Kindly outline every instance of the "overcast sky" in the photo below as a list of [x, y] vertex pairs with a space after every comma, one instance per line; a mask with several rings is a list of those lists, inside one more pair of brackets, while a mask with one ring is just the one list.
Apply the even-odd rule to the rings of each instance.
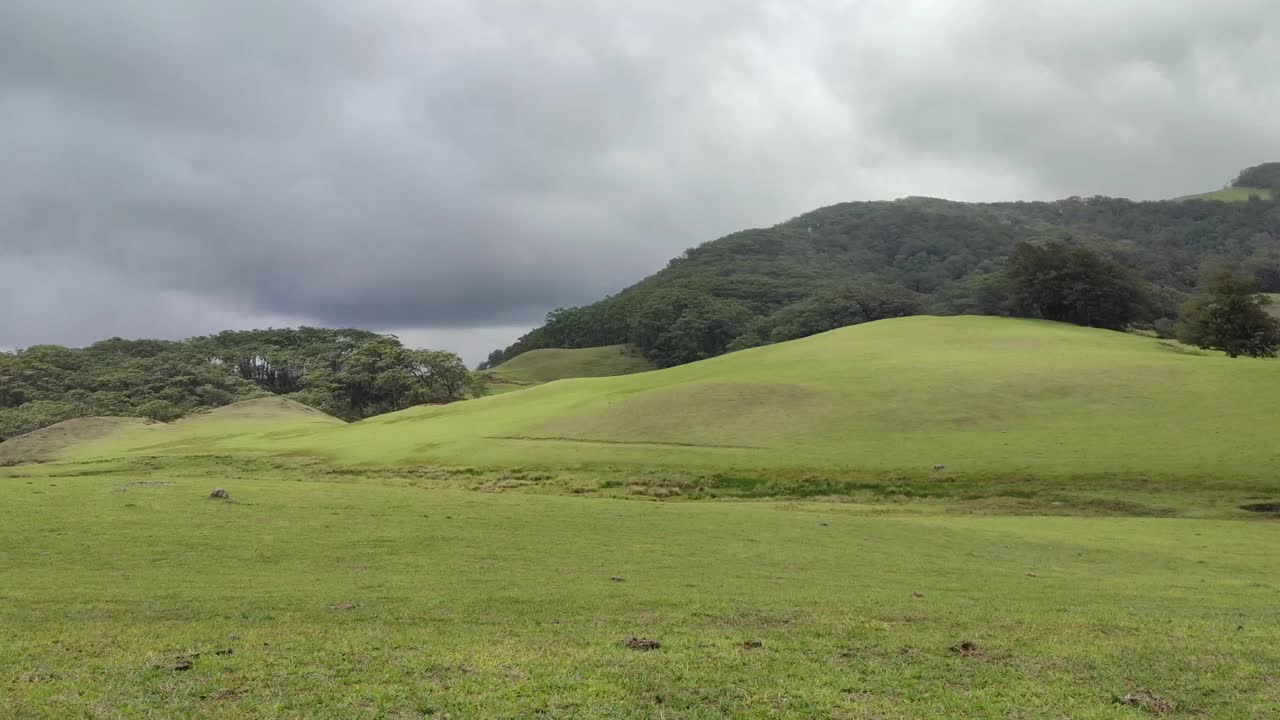
[[82, 344], [105, 336], [181, 337], [223, 329], [304, 324], [356, 326], [399, 333], [408, 343], [456, 350], [472, 363], [515, 338], [554, 307], [591, 302], [656, 270], [685, 248], [741, 228], [768, 225], [832, 202], [927, 195], [966, 200], [1044, 199], [1101, 193], [1150, 200], [1215, 189], [1245, 166], [1280, 158], [1280, 15], [1273, 0], [952, 0], [606, 1], [494, 0], [4, 0], [0, 5], [0, 348], [47, 342]]

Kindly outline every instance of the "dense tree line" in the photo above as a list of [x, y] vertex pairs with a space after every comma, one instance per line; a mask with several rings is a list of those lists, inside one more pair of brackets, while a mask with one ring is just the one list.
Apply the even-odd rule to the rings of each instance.
[[269, 395], [284, 395], [349, 421], [425, 403], [450, 402], [484, 391], [453, 353], [405, 348], [397, 338], [360, 330], [305, 328], [225, 332], [181, 341], [109, 339], [79, 349], [44, 344], [0, 355], [0, 440], [70, 418], [99, 415], [138, 416], [164, 421], [198, 410]]
[[1269, 163], [1249, 168], [1240, 173], [1233, 183], [1234, 187], [1267, 189], [1275, 193], [1280, 193], [1280, 163]]
[[[790, 339], [833, 327], [902, 314], [979, 314], [1043, 316], [1102, 327], [1117, 327], [1119, 317], [1171, 334], [1181, 305], [1197, 290], [1204, 267], [1219, 267], [1252, 279], [1263, 292], [1280, 292], [1280, 204], [1258, 198], [1242, 203], [1195, 200], [1150, 202], [1095, 197], [1046, 202], [971, 204], [924, 198], [841, 204], [817, 210], [770, 228], [739, 232], [688, 250], [662, 270], [618, 294], [584, 307], [559, 309], [549, 314], [544, 325], [490, 355], [483, 367], [490, 367], [534, 348], [582, 347], [631, 342], [660, 366], [674, 365], [744, 347]], [[1092, 296], [1058, 308], [1016, 288], [1010, 278], [1034, 266], [1036, 253], [1046, 253], [1068, 264], [1040, 279], [1070, 284], [1072, 275], [1111, 281], [1087, 287]], [[1251, 186], [1280, 181], [1280, 163], [1247, 169], [1235, 182]]]

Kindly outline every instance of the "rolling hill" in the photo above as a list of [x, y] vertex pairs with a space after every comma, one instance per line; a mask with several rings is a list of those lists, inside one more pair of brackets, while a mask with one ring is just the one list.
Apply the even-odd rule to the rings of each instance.
[[570, 467], [805, 469], [851, 472], [926, 474], [937, 464], [951, 472], [1036, 477], [1106, 474], [1172, 476], [1269, 477], [1280, 457], [1274, 438], [1280, 394], [1280, 362], [1230, 359], [1157, 339], [1041, 321], [970, 316], [940, 317], [919, 316], [870, 323], [660, 371], [625, 376], [557, 381], [520, 392], [447, 405], [418, 407], [345, 425], [292, 410], [270, 420], [221, 412], [164, 426], [128, 429], [68, 449], [63, 457], [80, 459], [121, 454], [267, 452], [323, 457], [339, 463]]
[[141, 418], [123, 417], [86, 417], [70, 419], [14, 437], [0, 443], [0, 466], [42, 462], [55, 459], [69, 448], [107, 436], [126, 428], [143, 426], [149, 422]]
[[656, 367], [629, 345], [614, 345], [592, 348], [556, 349], [541, 349], [528, 352], [487, 371], [481, 373], [491, 394], [498, 394], [558, 380], [574, 378], [616, 376], [652, 370]]
[[[110, 457], [122, 454], [215, 454], [226, 451], [241, 451], [256, 445], [265, 451], [278, 450], [277, 443], [313, 433], [327, 427], [344, 427], [346, 422], [295, 401], [279, 397], [270, 397], [243, 401], [185, 417], [167, 424], [148, 424], [137, 422], [122, 424], [114, 430], [66, 446], [58, 457]], [[0, 444], [0, 450], [12, 442], [22, 441], [23, 435]]]

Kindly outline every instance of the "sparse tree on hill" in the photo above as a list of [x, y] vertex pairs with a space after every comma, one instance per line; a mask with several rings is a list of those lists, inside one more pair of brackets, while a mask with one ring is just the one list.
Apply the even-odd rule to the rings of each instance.
[[1223, 351], [1230, 357], [1274, 357], [1280, 345], [1280, 323], [1266, 311], [1267, 298], [1257, 292], [1257, 285], [1252, 279], [1235, 275], [1225, 271], [1219, 271], [1210, 276], [1203, 293], [1188, 301], [1182, 308], [1178, 329], [1179, 340], [1202, 348]]

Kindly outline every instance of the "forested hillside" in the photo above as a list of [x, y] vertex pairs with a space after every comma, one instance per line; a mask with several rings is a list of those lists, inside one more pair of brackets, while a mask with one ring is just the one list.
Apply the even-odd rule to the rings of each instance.
[[1261, 291], [1280, 292], [1280, 210], [1273, 190], [1280, 190], [1280, 163], [1269, 163], [1243, 171], [1232, 186], [1263, 191], [1239, 195], [1241, 202], [1194, 199], [1145, 203], [1104, 197], [1074, 198], [1053, 202], [963, 203], [927, 198], [910, 198], [885, 202], [850, 202], [819, 209], [773, 227], [738, 232], [687, 251], [661, 271], [618, 294], [587, 306], [552, 311], [544, 325], [490, 356], [485, 366], [493, 366], [534, 348], [585, 347], [631, 342], [657, 364], [668, 366], [714, 356], [727, 351], [801, 337], [837, 327], [884, 318], [923, 313], [1009, 315], [1015, 311], [1003, 279], [1006, 260], [1015, 243], [1057, 241], [1094, 248], [1151, 283], [1142, 315], [1144, 323], [1165, 332], [1173, 327], [1179, 305], [1196, 289], [1206, 268], [1230, 269], [1255, 278]]
[[83, 348], [42, 345], [0, 355], [0, 440], [71, 418], [94, 416], [137, 416], [165, 422], [193, 411], [261, 396], [284, 395], [348, 421], [421, 404], [453, 401], [482, 390], [456, 355], [447, 352], [407, 349], [394, 337], [353, 329], [304, 328], [234, 331], [180, 341], [108, 339]]

